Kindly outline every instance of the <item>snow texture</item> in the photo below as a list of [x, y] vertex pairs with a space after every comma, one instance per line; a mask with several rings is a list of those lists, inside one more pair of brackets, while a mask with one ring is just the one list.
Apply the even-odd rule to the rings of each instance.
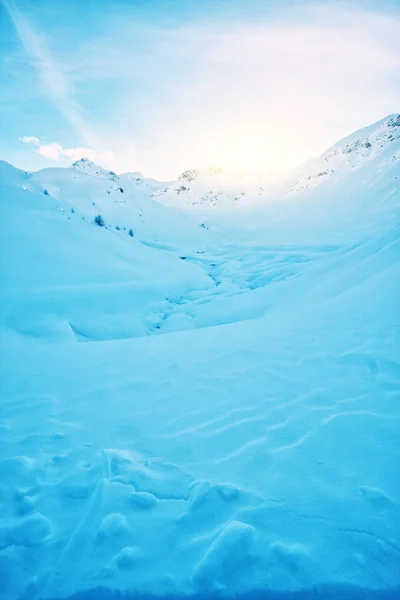
[[[68, 169], [47, 169], [31, 174], [0, 163], [1, 240], [0, 579], [0, 600], [164, 598], [368, 599], [400, 597], [400, 397], [400, 279], [399, 275], [400, 115], [394, 115], [347, 138], [297, 171], [269, 178], [260, 194], [256, 184], [219, 172], [186, 171], [175, 184], [158, 183], [135, 173], [117, 176], [83, 159]], [[95, 215], [102, 215], [104, 228], [95, 224]]]

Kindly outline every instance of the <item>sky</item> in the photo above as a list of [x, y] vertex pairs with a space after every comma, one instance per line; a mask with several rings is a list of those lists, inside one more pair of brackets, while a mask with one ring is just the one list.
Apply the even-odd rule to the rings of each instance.
[[0, 158], [27, 170], [69, 165], [83, 156], [117, 172], [140, 171], [150, 177], [171, 181], [186, 169], [214, 166], [250, 174], [262, 174], [290, 167], [316, 156], [347, 134], [400, 110], [400, 0], [307, 0], [67, 0], [0, 0]]

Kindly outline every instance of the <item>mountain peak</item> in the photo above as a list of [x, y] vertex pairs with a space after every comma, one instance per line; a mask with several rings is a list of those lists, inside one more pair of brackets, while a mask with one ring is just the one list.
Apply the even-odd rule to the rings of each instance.
[[90, 168], [100, 168], [92, 161], [87, 158], [84, 157], [72, 163], [71, 167], [76, 169], [79, 170]]
[[118, 178], [118, 176], [115, 172], [107, 170], [102, 167], [95, 164], [94, 162], [87, 158], [81, 158], [73, 163], [70, 167], [76, 170], [90, 175], [109, 179], [115, 182]]

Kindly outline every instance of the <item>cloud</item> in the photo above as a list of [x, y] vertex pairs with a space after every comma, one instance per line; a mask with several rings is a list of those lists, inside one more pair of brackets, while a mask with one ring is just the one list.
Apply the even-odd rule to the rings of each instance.
[[19, 138], [23, 143], [30, 144], [30, 143], [35, 144], [40, 144], [40, 142], [39, 138], [31, 136], [24, 136]]
[[87, 158], [98, 164], [107, 168], [113, 168], [115, 161], [115, 154], [109, 151], [99, 152], [93, 149], [85, 147], [65, 148], [60, 144], [56, 142], [46, 143], [42, 143], [39, 138], [32, 136], [23, 136], [19, 138], [23, 143], [35, 146], [35, 151], [42, 156], [53, 161], [59, 161], [68, 157], [72, 162], [83, 158]]

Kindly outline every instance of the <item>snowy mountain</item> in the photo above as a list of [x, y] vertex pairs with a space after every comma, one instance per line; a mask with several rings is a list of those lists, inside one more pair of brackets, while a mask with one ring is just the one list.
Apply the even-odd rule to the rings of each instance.
[[160, 189], [164, 187], [171, 182], [161, 182], [155, 179], [149, 178], [144, 177], [142, 173], [138, 172], [131, 172], [127, 173], [124, 173], [118, 176], [123, 186], [127, 182], [134, 182], [135, 185], [146, 193], [150, 193]]
[[0, 162], [0, 330], [1, 334], [0, 491], [0, 599], [7, 600], [72, 598], [208, 598], [221, 597], [304, 598], [397, 598], [400, 592], [400, 483], [399, 411], [400, 355], [399, 116], [390, 117], [341, 141], [321, 157], [273, 181], [254, 183], [217, 171], [186, 171], [175, 184], [158, 187], [137, 174], [116, 175], [83, 159], [68, 169], [46, 169], [32, 174]]
[[[85, 158], [73, 164], [71, 168], [49, 168], [30, 174], [25, 174], [19, 186], [27, 192], [45, 195], [52, 199], [54, 208], [59, 211], [74, 215], [73, 220], [80, 218], [92, 221], [95, 216], [101, 214], [107, 227], [113, 229], [117, 232], [126, 232], [131, 230], [143, 240], [149, 239], [154, 244], [168, 242], [175, 243], [197, 239], [200, 245], [211, 235], [194, 226], [186, 215], [173, 209], [161, 205], [150, 198], [151, 190], [163, 184], [150, 179], [134, 177], [130, 174], [117, 175], [98, 166]], [[14, 174], [8, 176], [17, 181], [19, 176]], [[175, 235], [170, 235], [173, 229]]]
[[222, 169], [194, 170], [183, 172], [175, 183], [153, 193], [153, 198], [168, 205], [201, 208], [205, 207], [218, 208], [246, 207], [267, 202], [274, 198], [303, 191], [322, 184], [331, 177], [346, 176], [351, 172], [369, 164], [374, 168], [383, 168], [400, 159], [400, 115], [396, 114], [385, 118], [377, 123], [356, 132], [337, 143], [320, 157], [309, 161], [300, 167], [272, 175], [260, 177], [255, 180], [246, 179], [243, 175], [226, 173]]
[[83, 173], [97, 177], [108, 179], [111, 181], [118, 181], [118, 175], [112, 171], [109, 171], [97, 165], [92, 161], [86, 158], [82, 158], [71, 165], [71, 168], [79, 172]]
[[341, 176], [352, 171], [371, 164], [384, 168], [388, 166], [393, 162], [400, 160], [400, 114], [389, 116], [375, 124], [360, 130], [345, 138], [336, 144], [316, 160], [307, 162], [299, 172], [295, 174], [291, 181], [286, 183], [287, 187], [286, 193], [298, 192], [323, 183], [326, 179], [337, 175]]
[[210, 168], [208, 169], [195, 169], [183, 172], [176, 181], [170, 185], [155, 191], [151, 196], [158, 201], [173, 206], [193, 207], [202, 208], [228, 208], [245, 206], [249, 203], [261, 202], [265, 199], [268, 188], [268, 178], [259, 177], [256, 182], [240, 174], [226, 172], [220, 168]]
[[85, 157], [71, 164], [71, 168], [82, 173], [93, 176], [97, 178], [107, 179], [120, 185], [130, 185], [134, 184], [136, 188], [143, 190], [145, 193], [149, 193], [166, 185], [168, 183], [149, 178], [144, 177], [142, 173], [138, 172], [131, 172], [118, 175], [113, 171], [109, 171], [97, 165]]

